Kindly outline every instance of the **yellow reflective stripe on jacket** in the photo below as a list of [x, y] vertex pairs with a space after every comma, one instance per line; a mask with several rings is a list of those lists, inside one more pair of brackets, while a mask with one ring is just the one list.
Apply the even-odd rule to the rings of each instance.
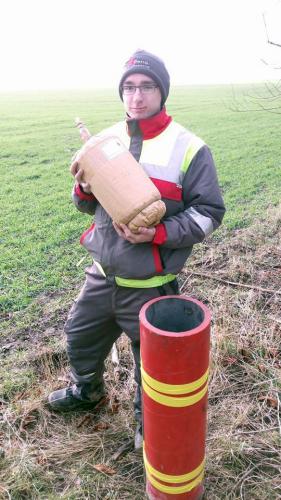
[[181, 166], [181, 171], [185, 173], [186, 173], [192, 160], [201, 147], [205, 145], [204, 141], [200, 138], [196, 136], [194, 136], [191, 140], [186, 151], [183, 163]]
[[163, 394], [159, 393], [147, 385], [144, 379], [142, 379], [142, 385], [143, 389], [148, 396], [152, 399], [158, 403], [163, 405], [177, 408], [190, 406], [195, 404], [203, 398], [207, 392], [208, 388], [207, 383], [202, 390], [193, 395], [184, 397], [179, 397], [167, 396]]
[[143, 368], [141, 364], [141, 373], [144, 381], [153, 389], [159, 392], [162, 392], [166, 394], [176, 394], [174, 395], [187, 394], [193, 392], [200, 388], [204, 384], [205, 384], [208, 378], [209, 372], [209, 367], [206, 371], [200, 378], [190, 383], [184, 384], [167, 384], [159, 381], [149, 376], [147, 372]]
[[176, 275], [172, 274], [168, 274], [166, 275], [160, 276], [156, 276], [146, 279], [129, 279], [118, 277], [116, 275], [115, 280], [117, 284], [117, 285], [125, 287], [138, 288], [149, 288], [154, 287], [161, 286], [175, 279]]
[[197, 468], [190, 472], [182, 475], [168, 475], [154, 469], [148, 461], [145, 452], [145, 442], [143, 448], [143, 454], [144, 464], [147, 471], [155, 477], [155, 478], [168, 483], [181, 483], [193, 480], [195, 478], [204, 471], [205, 459], [201, 462]]

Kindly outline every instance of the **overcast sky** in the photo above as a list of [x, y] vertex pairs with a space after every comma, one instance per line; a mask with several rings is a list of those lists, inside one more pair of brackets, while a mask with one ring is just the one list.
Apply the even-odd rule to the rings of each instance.
[[262, 16], [265, 12], [270, 37], [281, 44], [281, 0], [165, 0], [58, 0], [0, 0], [0, 40], [1, 60], [0, 90], [83, 88], [102, 87], [115, 87], [119, 79], [124, 63], [138, 47], [151, 51], [163, 58], [170, 73], [172, 84], [215, 83], [233, 83], [280, 78], [280, 71], [271, 67], [281, 65], [281, 49], [267, 44], [266, 32]]

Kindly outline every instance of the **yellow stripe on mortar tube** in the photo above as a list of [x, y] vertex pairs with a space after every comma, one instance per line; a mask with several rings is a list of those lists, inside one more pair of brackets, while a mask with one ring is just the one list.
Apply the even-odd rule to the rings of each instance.
[[190, 383], [184, 384], [168, 384], [160, 382], [148, 375], [148, 374], [141, 365], [141, 371], [143, 379], [151, 388], [159, 392], [162, 392], [166, 394], [173, 394], [178, 395], [183, 394], [187, 394], [195, 391], [201, 387], [207, 381], [209, 373], [209, 368], [207, 368], [206, 372], [198, 379]]
[[151, 484], [159, 491], [170, 494], [178, 494], [185, 493], [190, 491], [200, 484], [202, 482], [204, 475], [203, 471], [195, 480], [191, 482], [186, 485], [180, 486], [168, 486], [163, 484], [158, 481], [147, 471], [147, 476]]
[[203, 460], [197, 468], [190, 472], [182, 475], [169, 475], [162, 473], [158, 471], [154, 468], [151, 465], [148, 461], [145, 453], [145, 449], [143, 447], [143, 457], [146, 470], [156, 478], [162, 481], [169, 483], [181, 483], [193, 480], [195, 478], [204, 471], [205, 459]]
[[208, 384], [202, 390], [195, 394], [190, 396], [182, 397], [178, 398], [178, 397], [167, 396], [159, 393], [155, 391], [150, 387], [147, 384], [143, 378], [142, 381], [142, 385], [143, 389], [150, 398], [159, 403], [166, 406], [175, 407], [185, 407], [190, 406], [196, 403], [203, 398], [206, 393], [208, 389]]

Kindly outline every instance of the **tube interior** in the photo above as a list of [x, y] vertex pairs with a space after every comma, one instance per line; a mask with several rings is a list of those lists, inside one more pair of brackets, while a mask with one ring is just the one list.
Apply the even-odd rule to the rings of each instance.
[[169, 298], [160, 300], [150, 305], [146, 311], [146, 320], [153, 326], [164, 331], [174, 332], [174, 333], [192, 330], [200, 325], [204, 319], [204, 311], [195, 303], [186, 299], [174, 298]]

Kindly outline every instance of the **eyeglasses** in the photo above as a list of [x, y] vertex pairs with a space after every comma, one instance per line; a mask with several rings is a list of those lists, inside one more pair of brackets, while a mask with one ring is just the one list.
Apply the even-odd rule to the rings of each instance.
[[138, 86], [130, 85], [124, 85], [122, 88], [123, 94], [127, 95], [131, 95], [135, 93], [137, 88], [139, 89], [142, 94], [150, 94], [154, 92], [157, 87], [158, 89], [158, 85], [154, 84], [147, 84]]

